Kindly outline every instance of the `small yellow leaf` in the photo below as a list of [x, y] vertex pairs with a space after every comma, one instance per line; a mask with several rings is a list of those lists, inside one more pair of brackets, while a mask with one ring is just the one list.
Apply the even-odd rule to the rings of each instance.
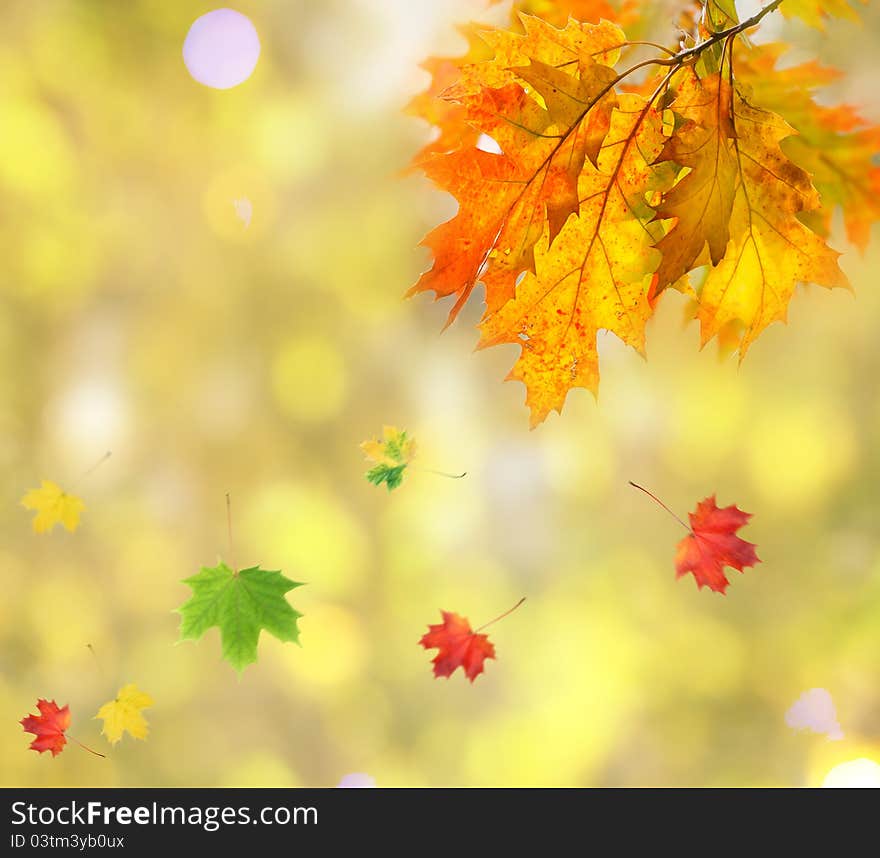
[[115, 700], [110, 701], [102, 706], [95, 717], [104, 721], [102, 732], [111, 744], [116, 745], [126, 730], [134, 739], [146, 739], [148, 732], [148, 725], [141, 710], [152, 706], [154, 702], [150, 696], [140, 691], [135, 684], [128, 684], [120, 689]]
[[49, 480], [43, 480], [40, 488], [29, 491], [21, 500], [21, 505], [27, 509], [36, 511], [33, 521], [33, 529], [37, 534], [51, 531], [55, 525], [59, 523], [70, 532], [76, 531], [80, 517], [85, 508], [84, 500], [74, 495], [65, 493], [59, 486]]

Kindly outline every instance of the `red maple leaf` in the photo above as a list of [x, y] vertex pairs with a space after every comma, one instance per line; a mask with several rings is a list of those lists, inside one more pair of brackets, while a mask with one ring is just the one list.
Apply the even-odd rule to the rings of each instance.
[[689, 572], [694, 575], [698, 588], [705, 586], [716, 592], [724, 594], [729, 582], [724, 573], [724, 567], [728, 566], [742, 572], [760, 562], [755, 551], [755, 545], [738, 537], [735, 532], [750, 521], [751, 516], [734, 505], [719, 509], [714, 495], [700, 502], [695, 511], [689, 515], [690, 525], [684, 522], [653, 494], [643, 487], [631, 482], [633, 486], [646, 493], [689, 530], [688, 535], [678, 543], [676, 555], [676, 571], [678, 579]]
[[706, 585], [712, 590], [724, 594], [729, 582], [723, 571], [725, 565], [742, 572], [760, 562], [755, 551], [755, 545], [738, 537], [735, 532], [749, 522], [752, 515], [741, 510], [735, 505], [719, 508], [713, 495], [698, 504], [695, 512], [689, 514], [691, 532], [677, 544], [676, 567], [677, 577], [681, 577], [689, 572], [693, 574], [699, 589]]
[[492, 621], [481, 626], [476, 632], [472, 630], [468, 620], [452, 612], [442, 611], [443, 624], [428, 625], [428, 632], [422, 636], [419, 642], [425, 649], [438, 649], [438, 653], [433, 660], [433, 670], [435, 677], [449, 677], [460, 666], [471, 682], [484, 670], [484, 661], [488, 658], [495, 659], [495, 648], [486, 635], [477, 633], [482, 629], [505, 617], [519, 607], [525, 599], [523, 598], [512, 608]]
[[30, 748], [38, 752], [51, 751], [53, 757], [57, 756], [65, 747], [67, 740], [65, 732], [70, 726], [71, 714], [67, 705], [60, 709], [54, 701], [39, 699], [37, 705], [40, 715], [29, 715], [20, 721], [25, 732], [33, 733], [37, 738], [30, 743]]
[[429, 625], [429, 630], [418, 642], [426, 649], [438, 648], [438, 653], [433, 660], [435, 677], [448, 677], [460, 666], [472, 683], [484, 669], [484, 659], [495, 658], [495, 650], [487, 635], [474, 633], [467, 619], [451, 612], [441, 611], [443, 624]]

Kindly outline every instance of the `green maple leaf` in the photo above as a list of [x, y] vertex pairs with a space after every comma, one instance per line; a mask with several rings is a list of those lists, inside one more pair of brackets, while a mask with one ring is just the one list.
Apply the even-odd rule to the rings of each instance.
[[247, 665], [257, 661], [257, 646], [260, 634], [263, 628], [281, 641], [299, 643], [297, 621], [302, 615], [291, 607], [285, 597], [286, 592], [303, 585], [287, 578], [279, 572], [253, 567], [236, 572], [221, 561], [215, 568], [203, 567], [198, 574], [183, 580], [191, 588], [194, 594], [178, 611], [182, 618], [180, 632], [180, 640], [197, 640], [209, 629], [216, 626], [220, 629], [223, 657], [240, 673]]
[[404, 472], [416, 454], [415, 440], [408, 436], [406, 430], [402, 431], [392, 426], [384, 426], [383, 431], [383, 438], [366, 441], [360, 445], [368, 461], [376, 464], [365, 474], [367, 480], [378, 487], [384, 483], [390, 492], [402, 483]]

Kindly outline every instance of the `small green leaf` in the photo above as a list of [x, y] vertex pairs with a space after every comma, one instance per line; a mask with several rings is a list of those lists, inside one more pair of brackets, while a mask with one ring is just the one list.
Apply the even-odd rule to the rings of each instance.
[[194, 595], [178, 610], [182, 618], [180, 632], [180, 640], [198, 639], [209, 629], [216, 626], [220, 629], [223, 657], [240, 673], [247, 665], [257, 661], [257, 646], [260, 634], [264, 629], [281, 641], [299, 643], [297, 621], [302, 615], [291, 607], [285, 597], [286, 592], [303, 585], [287, 578], [279, 572], [254, 567], [235, 572], [222, 561], [215, 568], [203, 567], [198, 574], [183, 580], [192, 590]]

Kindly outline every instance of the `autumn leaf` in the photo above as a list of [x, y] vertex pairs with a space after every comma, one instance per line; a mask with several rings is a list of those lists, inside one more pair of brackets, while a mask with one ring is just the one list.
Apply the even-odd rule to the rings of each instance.
[[714, 591], [724, 593], [729, 582], [722, 570], [728, 566], [741, 572], [759, 562], [754, 545], [736, 536], [736, 531], [748, 523], [751, 515], [740, 510], [734, 505], [718, 509], [714, 495], [699, 503], [694, 513], [689, 514], [691, 532], [677, 545], [676, 562], [677, 578], [692, 572], [699, 588], [707, 586]]
[[438, 649], [438, 653], [433, 660], [435, 677], [449, 677], [459, 666], [471, 682], [484, 670], [484, 662], [486, 658], [495, 659], [495, 650], [487, 635], [474, 633], [468, 621], [459, 615], [441, 610], [442, 624], [429, 625], [428, 632], [423, 635], [419, 642], [425, 649]]
[[486, 635], [479, 634], [480, 630], [507, 616], [519, 607], [525, 601], [524, 597], [514, 607], [482, 626], [476, 632], [472, 630], [468, 620], [452, 612], [441, 611], [443, 623], [428, 626], [428, 631], [420, 639], [419, 644], [426, 649], [437, 649], [438, 653], [433, 660], [433, 670], [435, 677], [450, 677], [454, 671], [460, 667], [471, 682], [484, 670], [484, 661], [488, 658], [495, 659], [495, 648]]
[[61, 753], [67, 742], [66, 732], [70, 725], [71, 717], [69, 706], [59, 708], [55, 702], [39, 699], [36, 704], [40, 714], [27, 716], [20, 721], [25, 732], [33, 733], [36, 737], [31, 743], [29, 748], [41, 753], [49, 750], [54, 757]]
[[841, 210], [848, 238], [862, 251], [866, 250], [872, 224], [880, 220], [880, 164], [875, 163], [875, 155], [880, 149], [880, 127], [870, 125], [854, 106], [846, 104], [834, 105], [817, 100], [820, 90], [841, 79], [842, 72], [814, 61], [779, 67], [790, 46], [778, 43], [757, 45], [738, 60], [737, 71], [738, 78], [751, 89], [763, 108], [780, 114], [798, 132], [780, 142], [781, 147], [791, 160], [807, 172], [819, 194], [822, 207], [797, 215], [812, 231], [826, 238], [830, 233], [832, 218], [837, 207]]
[[51, 531], [55, 525], [60, 523], [69, 532], [75, 531], [78, 526], [80, 517], [85, 508], [85, 504], [81, 498], [65, 492], [56, 484], [47, 480], [43, 480], [40, 488], [28, 491], [21, 500], [21, 504], [25, 509], [37, 511], [32, 522], [34, 532], [39, 534]]
[[516, 289], [516, 296], [481, 324], [481, 347], [507, 342], [519, 344], [522, 353], [509, 377], [524, 382], [534, 427], [552, 410], [561, 411], [567, 392], [575, 386], [597, 392], [599, 379], [597, 337], [600, 330], [608, 330], [643, 354], [645, 346], [645, 325], [652, 312], [647, 296], [650, 279], [661, 257], [652, 244], [661, 231], [645, 198], [660, 180], [660, 173], [651, 165], [664, 146], [661, 116], [642, 98], [633, 94], [621, 94], [595, 167], [588, 160], [584, 163], [578, 186], [580, 209], [578, 216], [568, 220], [553, 244], [546, 230], [535, 252], [535, 272], [527, 272]]
[[[860, 21], [860, 16], [855, 7], [855, 0], [800, 0], [785, 0], [779, 7], [785, 17], [797, 17], [816, 29], [824, 29], [828, 18], [837, 18], [852, 21]], [[861, 4], [866, 4], [868, 0], [861, 0]]]
[[738, 89], [733, 92], [733, 124], [737, 135], [732, 142], [737, 164], [738, 181], [730, 220], [730, 242], [722, 260], [709, 271], [699, 290], [699, 307], [697, 315], [701, 325], [701, 341], [705, 344], [731, 321], [740, 321], [744, 327], [739, 349], [741, 360], [759, 334], [772, 322], [785, 320], [790, 299], [798, 283], [812, 283], [829, 288], [849, 288], [848, 280], [838, 265], [839, 253], [830, 249], [822, 238], [805, 226], [798, 217], [799, 213], [817, 210], [820, 206], [819, 197], [806, 172], [791, 162], [778, 143], [795, 132], [782, 118], [769, 111], [753, 107]]
[[180, 640], [199, 639], [209, 628], [216, 627], [220, 630], [223, 657], [240, 673], [248, 665], [257, 661], [257, 646], [261, 631], [266, 630], [280, 641], [299, 643], [297, 620], [302, 615], [291, 607], [285, 597], [286, 593], [302, 584], [288, 579], [278, 571], [270, 571], [255, 567], [235, 571], [221, 561], [216, 567], [202, 568], [199, 573], [184, 580], [194, 594], [178, 611], [181, 615]]
[[578, 127], [595, 102], [608, 112], [612, 101], [602, 99], [611, 89], [615, 76], [609, 66], [617, 60], [623, 32], [609, 21], [595, 26], [572, 21], [561, 31], [536, 18], [523, 17], [524, 35], [493, 29], [482, 35], [493, 51], [492, 59], [463, 66], [459, 81], [443, 95], [463, 107], [468, 124], [495, 141], [502, 154], [469, 146], [429, 159], [422, 166], [428, 177], [459, 200], [459, 214], [430, 233], [422, 242], [431, 249], [435, 262], [408, 294], [432, 291], [438, 296], [458, 296], [448, 319], [453, 320], [479, 278], [485, 284], [487, 306], [495, 310], [512, 296], [518, 276], [533, 265], [533, 248], [542, 235], [544, 217], [551, 216], [551, 230], [559, 229], [567, 216], [576, 212], [578, 204], [578, 174], [591, 142], [589, 135], [572, 134], [568, 120]]
[[128, 732], [135, 739], [146, 739], [148, 732], [148, 724], [142, 712], [143, 709], [153, 706], [152, 698], [137, 688], [136, 684], [127, 684], [119, 690], [115, 699], [104, 704], [94, 718], [104, 720], [102, 732], [113, 746], [122, 738], [124, 732]]
[[378, 486], [385, 483], [389, 492], [401, 484], [405, 470], [416, 454], [416, 441], [408, 436], [406, 431], [392, 426], [384, 426], [382, 439], [365, 441], [360, 446], [368, 461], [374, 464], [365, 476], [370, 483]]
[[730, 85], [717, 72], [701, 80], [692, 68], [683, 73], [672, 108], [683, 121], [676, 134], [668, 140], [657, 161], [674, 161], [688, 173], [665, 194], [656, 212], [656, 219], [676, 218], [676, 225], [656, 245], [662, 256], [657, 272], [658, 291], [675, 282], [692, 268], [708, 245], [710, 262], [716, 266], [725, 254], [730, 236], [729, 223], [733, 207], [738, 168], [732, 140], [735, 135], [732, 114], [732, 95]]
[[755, 551], [755, 545], [737, 537], [736, 532], [750, 521], [751, 514], [744, 512], [733, 505], [723, 508], [717, 507], [714, 495], [700, 502], [694, 512], [689, 515], [690, 525], [686, 524], [656, 496], [643, 487], [631, 482], [632, 486], [648, 495], [690, 532], [678, 543], [675, 561], [677, 579], [689, 573], [693, 574], [699, 590], [705, 585], [714, 591], [724, 594], [729, 583], [724, 573], [724, 567], [728, 566], [742, 572], [760, 562]]

